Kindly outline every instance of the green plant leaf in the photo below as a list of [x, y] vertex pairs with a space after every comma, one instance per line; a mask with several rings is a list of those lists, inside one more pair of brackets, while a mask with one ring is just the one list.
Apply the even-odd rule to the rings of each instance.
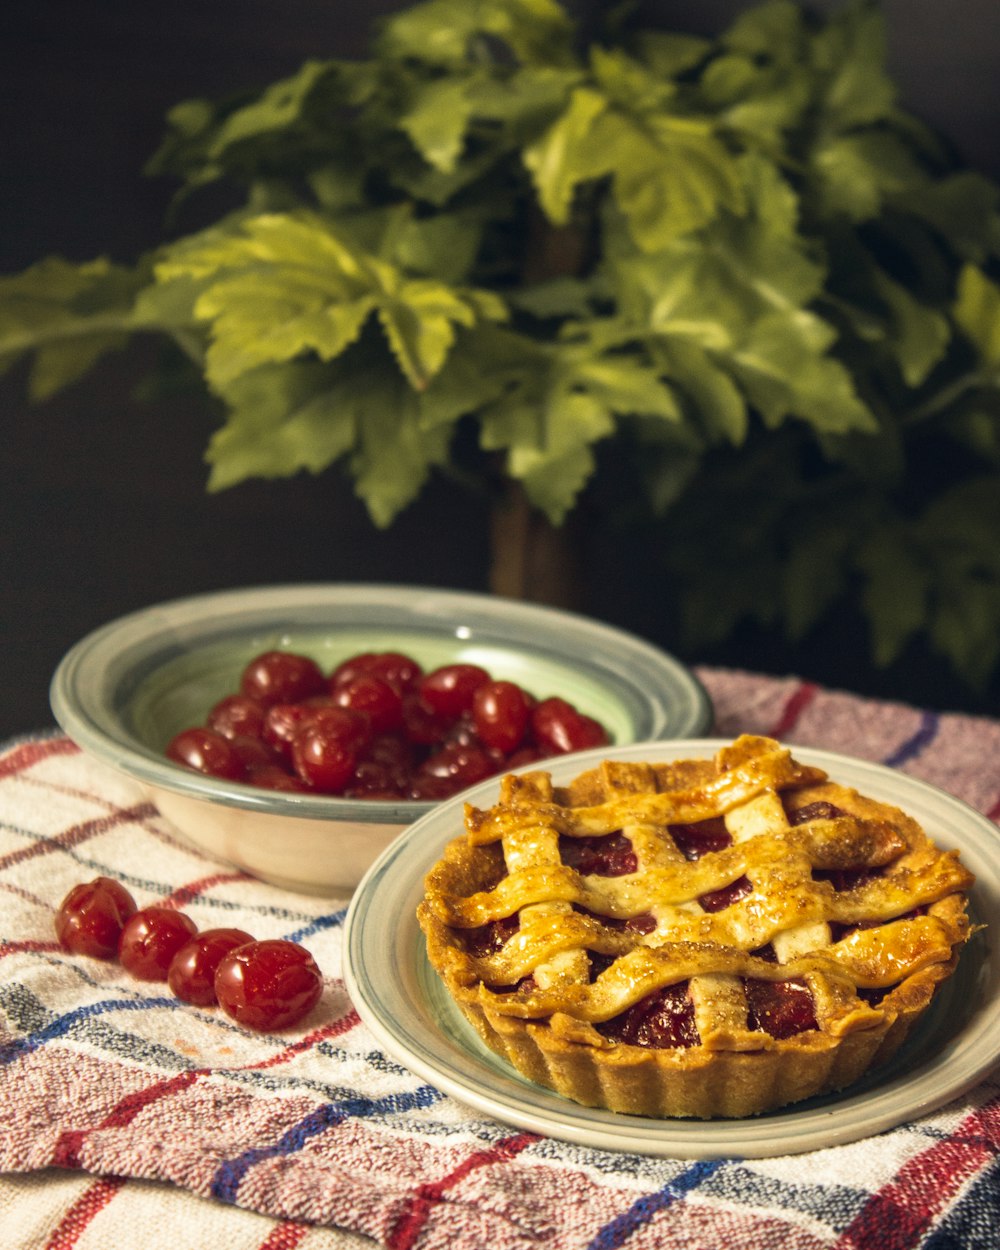
[[[441, 368], [454, 341], [456, 325], [473, 326], [477, 311], [472, 301], [462, 298], [440, 283], [428, 280], [395, 281], [395, 275], [383, 270], [382, 294], [378, 302], [378, 316], [400, 368], [415, 389], [422, 390]], [[494, 310], [500, 315], [503, 306], [497, 301]]]
[[577, 184], [589, 177], [597, 177], [609, 170], [609, 158], [605, 155], [592, 164], [590, 149], [593, 145], [595, 121], [607, 110], [608, 102], [602, 94], [589, 88], [581, 87], [572, 92], [568, 105], [563, 113], [542, 138], [525, 151], [524, 162], [534, 177], [541, 205], [550, 219], [557, 224], [567, 224]]
[[225, 386], [223, 393], [228, 409], [226, 421], [212, 438], [207, 457], [212, 469], [208, 487], [217, 492], [252, 477], [287, 477], [301, 471], [319, 473], [338, 461], [348, 462], [357, 490], [376, 526], [385, 527], [420, 493], [433, 466], [446, 462], [451, 434], [449, 424], [424, 422], [421, 402], [400, 376], [385, 372], [375, 380], [368, 369], [346, 369], [311, 362], [265, 366], [243, 374]]
[[[645, 95], [635, 102], [636, 111], [629, 111], [621, 104], [633, 82], [619, 69], [623, 81], [617, 82], [614, 100], [606, 90], [583, 86], [573, 91], [565, 111], [539, 139], [524, 150], [524, 162], [531, 173], [544, 211], [555, 224], [567, 223], [577, 187], [610, 176], [617, 201], [640, 248], [652, 252], [713, 219], [724, 207], [738, 213], [743, 208], [743, 188], [734, 160], [714, 133], [711, 121], [671, 114], [662, 108], [650, 109]], [[610, 60], [604, 60], [604, 75], [613, 73]]]
[[34, 355], [28, 381], [29, 396], [41, 401], [82, 376], [105, 354], [122, 348], [137, 327], [134, 312], [135, 298], [149, 277], [142, 263], [134, 269], [114, 265], [104, 258], [77, 265], [57, 257], [42, 260], [20, 274], [0, 278], [0, 374], [25, 355]]
[[834, 136], [816, 147], [813, 156], [813, 171], [822, 212], [830, 216], [845, 215], [852, 221], [860, 223], [877, 216], [885, 200], [906, 195], [926, 181], [926, 175], [905, 144], [894, 134], [878, 132]]
[[709, 352], [678, 337], [656, 345], [655, 354], [663, 360], [665, 373], [687, 396], [694, 410], [694, 424], [707, 433], [709, 442], [726, 441], [737, 446], [745, 440], [749, 424], [749, 414], [745, 397], [730, 375], [716, 364]]
[[972, 170], [960, 170], [933, 181], [929, 179], [916, 190], [910, 188], [905, 197], [905, 210], [929, 224], [958, 257], [981, 266], [991, 256], [1000, 255], [1000, 189], [995, 182]]
[[739, 218], [726, 214], [712, 225], [710, 241], [702, 235], [676, 240], [652, 256], [632, 254], [620, 246], [608, 249], [611, 278], [624, 311], [663, 335], [682, 335], [708, 349], [728, 352], [759, 318], [777, 313], [790, 317], [801, 309], [804, 320], [813, 320], [805, 311], [823, 289], [824, 272], [797, 228], [797, 198], [772, 164], [764, 158], [746, 157], [740, 164], [748, 211]]
[[472, 107], [465, 82], [444, 79], [431, 81], [421, 86], [411, 101], [408, 111], [400, 120], [400, 125], [429, 164], [446, 173], [453, 171], [461, 152]]
[[[644, 365], [624, 359], [608, 360], [592, 355], [589, 348], [569, 347], [538, 355], [535, 369], [522, 371], [513, 386], [482, 412], [479, 438], [486, 451], [506, 450], [508, 473], [522, 482], [530, 500], [556, 524], [562, 523], [594, 468], [592, 445], [614, 432], [616, 412], [632, 412], [637, 401], [648, 411], [671, 420], [676, 418], [676, 407], [669, 390]], [[635, 386], [640, 379], [647, 381], [641, 397]]]
[[399, 365], [412, 386], [421, 390], [442, 365], [453, 342], [455, 325], [472, 325], [479, 316], [504, 316], [503, 302], [491, 293], [459, 292], [438, 281], [408, 278], [396, 267], [355, 247], [316, 216], [271, 214], [242, 220], [234, 232], [209, 231], [201, 241], [187, 242], [158, 264], [157, 277], [167, 283], [185, 278], [205, 285], [194, 306], [197, 317], [210, 325], [211, 342], [206, 359], [206, 376], [215, 389], [223, 389], [242, 373], [268, 363], [288, 361], [310, 354], [332, 361], [357, 342], [369, 317], [376, 314]]
[[954, 311], [956, 321], [977, 350], [984, 364], [991, 369], [1000, 369], [1000, 288], [976, 267], [967, 264], [961, 269]]
[[292, 75], [268, 87], [253, 100], [229, 113], [214, 132], [207, 153], [209, 159], [219, 160], [230, 146], [259, 140], [264, 137], [284, 132], [301, 120], [306, 103], [317, 87], [332, 71], [334, 63], [318, 60], [308, 60]]
[[817, 320], [801, 315], [788, 317], [776, 314], [760, 319], [732, 354], [733, 365], [752, 402], [769, 425], [775, 426], [789, 417], [797, 417], [808, 421], [821, 433], [838, 434], [854, 430], [875, 432], [879, 426], [871, 411], [858, 395], [849, 371], [824, 350], [829, 344], [829, 331]]
[[545, 432], [544, 442], [533, 446], [526, 441], [516, 444], [509, 450], [508, 465], [511, 475], [521, 481], [531, 502], [557, 524], [562, 522], [593, 471], [594, 459], [591, 444], [611, 433], [615, 426], [605, 406], [594, 396], [580, 393], [572, 393], [553, 398], [543, 412]]
[[898, 363], [904, 379], [908, 386], [916, 388], [923, 383], [931, 371], [944, 357], [951, 339], [951, 328], [945, 315], [915, 298], [905, 287], [889, 278], [884, 272], [875, 272], [872, 276], [873, 287], [889, 309], [890, 319], [886, 335], [886, 342]]
[[767, 0], [737, 15], [729, 27], [720, 34], [719, 42], [728, 52], [737, 53], [753, 62], [764, 63], [771, 61], [784, 65], [797, 63], [807, 50], [802, 7], [788, 0]]
[[973, 688], [981, 687], [995, 670], [1000, 657], [1000, 545], [996, 542], [1000, 526], [1000, 474], [983, 475], [952, 486], [929, 504], [913, 529], [935, 571], [935, 598], [929, 624], [930, 639]]
[[464, 0], [424, 0], [384, 20], [376, 45], [376, 51], [383, 56], [396, 59], [412, 58], [440, 66], [453, 66], [467, 61], [476, 36], [490, 36], [505, 43], [517, 60], [525, 63], [568, 60], [571, 54], [572, 24], [563, 7], [554, 0], [480, 0], [472, 6]]
[[313, 363], [270, 364], [245, 372], [225, 384], [220, 391], [228, 409], [225, 424], [212, 436], [206, 457], [211, 467], [209, 488], [214, 491], [227, 489], [247, 479], [288, 477], [302, 470], [319, 473], [355, 447], [357, 413], [349, 401], [351, 388], [322, 365]]
[[715, 58], [707, 68], [699, 83], [700, 95], [717, 116], [720, 126], [737, 133], [746, 145], [771, 153], [781, 152], [785, 134], [800, 127], [811, 100], [809, 74], [804, 66], [785, 67], [763, 66], [752, 57], [729, 55]]
[[363, 499], [375, 524], [384, 528], [419, 494], [433, 467], [447, 462], [451, 433], [447, 425], [432, 426], [424, 422], [420, 399], [400, 378], [386, 377], [382, 385], [372, 388], [368, 377], [356, 374], [354, 404], [358, 411], [358, 446], [349, 460], [358, 495]]
[[658, 417], [674, 423], [681, 419], [681, 410], [675, 395], [657, 368], [637, 357], [623, 355], [605, 355], [583, 360], [573, 374], [572, 384], [574, 389], [589, 394], [609, 413], [619, 416], [638, 415]]
[[652, 73], [663, 79], [674, 79], [697, 66], [712, 50], [712, 40], [685, 33], [656, 30], [644, 30], [637, 33], [634, 41], [638, 56]]
[[930, 588], [929, 570], [919, 556], [913, 543], [899, 527], [881, 526], [866, 540], [856, 555], [856, 564], [865, 576], [863, 602], [871, 625], [875, 663], [885, 666], [898, 658], [907, 642], [917, 633], [927, 620]]
[[815, 34], [812, 43], [812, 55], [821, 95], [825, 129], [843, 132], [891, 119], [895, 116], [897, 88], [886, 69], [885, 19], [878, 6], [869, 0], [852, 0]]

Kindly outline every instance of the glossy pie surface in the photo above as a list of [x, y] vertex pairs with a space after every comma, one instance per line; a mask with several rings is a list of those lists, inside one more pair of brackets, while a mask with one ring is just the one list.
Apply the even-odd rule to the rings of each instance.
[[641, 764], [608, 760], [560, 788], [544, 770], [504, 778], [494, 807], [466, 807], [465, 828], [428, 875], [418, 914], [432, 964], [484, 1041], [528, 1078], [586, 1105], [651, 1116], [746, 1116], [846, 1086], [893, 1055], [950, 971], [969, 932], [965, 894], [973, 879], [954, 853], [940, 849], [911, 817], [795, 760], [791, 752], [772, 739], [744, 736], [707, 759]]

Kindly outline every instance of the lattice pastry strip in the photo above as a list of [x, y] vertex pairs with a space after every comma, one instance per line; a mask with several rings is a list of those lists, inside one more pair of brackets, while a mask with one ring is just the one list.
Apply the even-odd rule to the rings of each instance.
[[[895, 1046], [945, 976], [968, 932], [963, 893], [972, 879], [953, 854], [941, 853], [906, 815], [837, 785], [769, 739], [743, 737], [711, 759], [658, 765], [608, 761], [560, 789], [542, 772], [503, 779], [499, 802], [489, 809], [466, 809], [467, 836], [453, 842], [431, 874], [419, 913], [432, 963], [483, 1038], [525, 1074], [584, 1102], [653, 1114], [744, 1114], [843, 1083]], [[774, 1057], [788, 1065], [787, 1081]]]

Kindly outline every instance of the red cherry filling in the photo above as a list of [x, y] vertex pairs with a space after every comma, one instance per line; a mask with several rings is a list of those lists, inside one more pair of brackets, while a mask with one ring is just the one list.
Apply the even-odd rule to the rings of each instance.
[[516, 983], [508, 985], [495, 985], [491, 984], [486, 986], [489, 991], [495, 994], [512, 994], [516, 992], [523, 991], [527, 992], [536, 988], [537, 984], [532, 973], [527, 976], [522, 978]]
[[[684, 982], [657, 991], [645, 997], [622, 1013], [597, 1027], [604, 1036], [621, 1043], [652, 1048], [679, 1048], [697, 1045], [699, 1040], [688, 983]], [[801, 981], [773, 982], [746, 977], [744, 984], [748, 1005], [748, 1026], [779, 1040], [817, 1028], [813, 1000], [809, 990]]]
[[655, 991], [630, 1007], [626, 1011], [597, 1027], [602, 1034], [612, 1040], [626, 1044], [651, 1048], [674, 1049], [697, 1045], [700, 1040], [694, 1017], [694, 1010], [687, 981]]
[[752, 883], [749, 878], [744, 875], [728, 885], [699, 896], [698, 901], [704, 910], [712, 913], [720, 911], [734, 904], [751, 893], [753, 888]]
[[812, 820], [823, 819], [833, 819], [847, 814], [843, 810], [826, 800], [819, 800], [797, 809], [792, 808], [787, 796], [782, 796], [782, 801], [789, 824], [794, 827]]
[[637, 872], [638, 861], [631, 843], [620, 830], [607, 835], [578, 838], [559, 836], [559, 849], [562, 862], [583, 875], [615, 877]]
[[813, 869], [812, 874], [813, 879], [817, 881], [828, 881], [838, 893], [848, 891], [884, 875], [884, 868], [863, 866], [838, 869]]
[[498, 953], [507, 941], [519, 928], [519, 916], [515, 914], [491, 921], [482, 926], [462, 930], [461, 935], [466, 951], [475, 958], [481, 958]]
[[744, 984], [748, 1005], [748, 1027], [768, 1034], [778, 1040], [817, 1028], [812, 994], [806, 985], [798, 981], [776, 982], [753, 978], [744, 978]]
[[732, 844], [732, 838], [724, 822], [724, 818], [720, 816], [689, 824], [677, 824], [668, 826], [669, 832], [678, 848], [689, 861], [697, 860], [705, 854], [723, 849]]
[[624, 932], [646, 934], [655, 930], [658, 925], [655, 916], [649, 912], [642, 913], [631, 917], [619, 918], [598, 914], [578, 904], [573, 903], [572, 907], [573, 911], [596, 919], [605, 927], [618, 932]]

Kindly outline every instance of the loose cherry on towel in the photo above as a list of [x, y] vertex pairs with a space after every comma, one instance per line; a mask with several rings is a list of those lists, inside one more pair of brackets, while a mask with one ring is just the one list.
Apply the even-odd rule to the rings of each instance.
[[252, 934], [237, 928], [218, 928], [202, 931], [183, 945], [171, 959], [166, 980], [172, 992], [184, 1002], [205, 1006], [215, 1004], [217, 1000], [214, 985], [215, 976], [221, 959], [238, 947], [254, 941]]
[[118, 948], [119, 960], [123, 968], [139, 980], [152, 981], [166, 981], [170, 964], [174, 956], [197, 932], [197, 926], [188, 916], [171, 908], [152, 906], [136, 912], [126, 923], [122, 930]]
[[122, 968], [141, 981], [166, 981], [178, 999], [201, 1007], [219, 1004], [228, 1015], [247, 1028], [263, 1031], [281, 1030], [295, 1024], [310, 1012], [322, 996], [323, 976], [311, 954], [299, 944], [285, 939], [256, 940], [250, 933], [238, 928], [207, 929], [199, 933], [194, 920], [176, 909], [154, 905], [138, 910], [131, 894], [118, 882], [105, 876], [72, 887], [55, 914], [55, 932], [61, 946], [68, 952], [106, 959], [118, 958]]
[[117, 955], [120, 936], [124, 925], [137, 909], [136, 903], [126, 888], [113, 879], [101, 876], [89, 882], [75, 885], [64, 898], [55, 916], [55, 932], [60, 945], [68, 952], [104, 959], [112, 959]]
[[323, 986], [322, 974], [309, 952], [297, 943], [280, 938], [242, 945], [223, 957], [216, 972], [214, 985], [216, 997], [223, 1010], [238, 1023], [253, 1029], [271, 1031], [284, 1029], [303, 1019], [319, 1001]]

